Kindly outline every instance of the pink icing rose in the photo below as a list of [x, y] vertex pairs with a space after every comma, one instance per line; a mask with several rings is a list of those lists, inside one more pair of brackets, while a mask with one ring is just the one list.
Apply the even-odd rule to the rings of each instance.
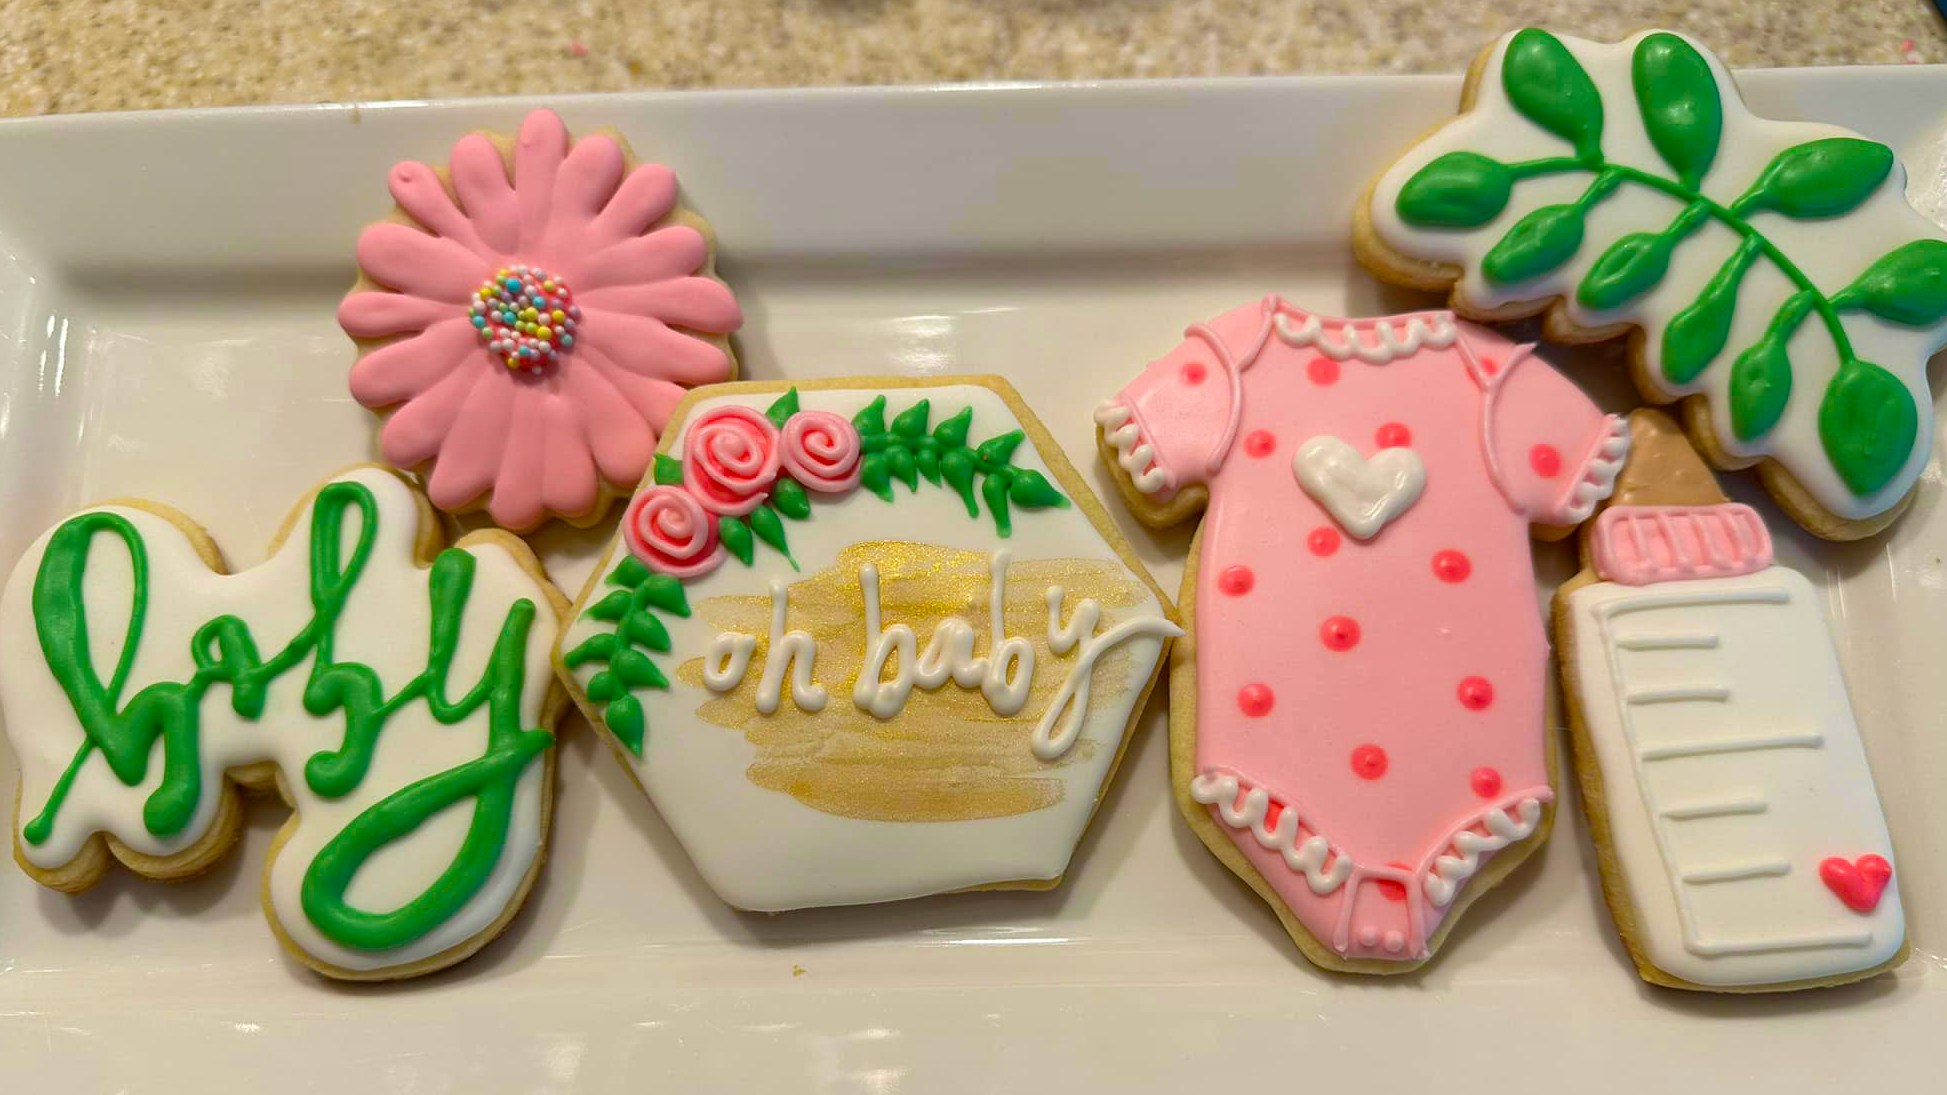
[[853, 489], [860, 482], [861, 442], [856, 428], [843, 417], [826, 411], [807, 410], [792, 415], [782, 428], [782, 465], [806, 489], [826, 493], [840, 493]]
[[721, 563], [726, 553], [720, 542], [715, 519], [684, 489], [668, 485], [654, 485], [640, 492], [628, 503], [621, 526], [630, 553], [654, 570], [680, 579], [705, 575]]
[[778, 474], [781, 459], [779, 431], [763, 414], [751, 408], [732, 405], [712, 409], [689, 425], [685, 440], [683, 466], [684, 485], [705, 509], [730, 517], [751, 513], [764, 501]]

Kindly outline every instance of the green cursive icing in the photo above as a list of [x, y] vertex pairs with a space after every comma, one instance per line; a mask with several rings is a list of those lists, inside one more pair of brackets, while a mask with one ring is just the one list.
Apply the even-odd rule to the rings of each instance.
[[[527, 639], [537, 608], [525, 597], [510, 605], [481, 680], [459, 699], [448, 698], [447, 679], [475, 574], [476, 558], [459, 549], [441, 552], [428, 574], [431, 621], [426, 668], [389, 697], [372, 667], [334, 658], [334, 632], [347, 600], [370, 560], [378, 529], [378, 501], [364, 484], [340, 481], [323, 487], [314, 503], [309, 546], [311, 619], [281, 650], [264, 659], [245, 620], [221, 615], [200, 626], [189, 641], [196, 670], [188, 682], [156, 681], [122, 702], [130, 668], [144, 636], [151, 576], [144, 538], [126, 517], [105, 511], [79, 515], [55, 530], [43, 555], [31, 600], [42, 653], [86, 737], [41, 810], [21, 831], [31, 844], [45, 842], [81, 766], [98, 750], [119, 781], [132, 788], [144, 782], [156, 740], [163, 745], [163, 780], [144, 803], [144, 825], [156, 837], [174, 836], [191, 821], [202, 798], [199, 708], [211, 685], [228, 684], [232, 709], [247, 720], [262, 718], [279, 677], [309, 662], [300, 705], [314, 718], [341, 713], [346, 725], [341, 747], [312, 755], [302, 774], [309, 789], [326, 799], [345, 796], [365, 779], [387, 719], [406, 706], [421, 701], [439, 723], [454, 725], [486, 709], [488, 746], [480, 758], [416, 781], [363, 811], [325, 845], [306, 871], [300, 891], [304, 912], [322, 934], [347, 947], [377, 951], [409, 945], [458, 914], [490, 878], [507, 840], [519, 777], [554, 741], [548, 730], [520, 727]], [[475, 803], [464, 841], [441, 876], [396, 910], [379, 913], [353, 908], [344, 898], [355, 874], [372, 855], [468, 797]], [[82, 591], [91, 548], [97, 534], [119, 538], [130, 556], [132, 595], [120, 658], [105, 686], [96, 672]], [[354, 510], [358, 515], [357, 539], [348, 553], [343, 548], [344, 520]]]
[[1766, 212], [1804, 221], [1848, 215], [1881, 188], [1893, 170], [1894, 156], [1884, 145], [1858, 138], [1827, 136], [1779, 151], [1735, 200], [1720, 203], [1703, 192], [1703, 180], [1715, 165], [1723, 128], [1723, 104], [1716, 76], [1705, 56], [1677, 35], [1661, 32], [1645, 36], [1634, 49], [1630, 73], [1638, 115], [1662, 165], [1615, 163], [1602, 150], [1604, 104], [1593, 81], [1568, 49], [1546, 30], [1517, 31], [1504, 51], [1500, 82], [1511, 106], [1535, 125], [1569, 143], [1572, 153], [1504, 164], [1475, 151], [1452, 151], [1428, 163], [1401, 188], [1394, 205], [1403, 222], [1424, 228], [1469, 229], [1486, 225], [1505, 212], [1515, 186], [1527, 179], [1575, 172], [1592, 176], [1579, 199], [1529, 210], [1512, 224], [1480, 260], [1481, 275], [1492, 284], [1513, 286], [1547, 276], [1581, 252], [1588, 212], [1612, 194], [1631, 186], [1669, 196], [1679, 210], [1661, 231], [1633, 232], [1607, 244], [1574, 290], [1577, 302], [1595, 312], [1622, 308], [1662, 283], [1678, 247], [1707, 222], [1717, 222], [1740, 238], [1736, 250], [1661, 333], [1661, 368], [1670, 384], [1686, 385], [1725, 356], [1740, 283], [1760, 259], [1778, 271], [1794, 288], [1755, 343], [1736, 355], [1727, 381], [1733, 434], [1746, 443], [1767, 435], [1780, 422], [1794, 388], [1788, 344], [1805, 319], [1816, 316], [1838, 362], [1821, 398], [1818, 420], [1821, 445], [1840, 478], [1854, 494], [1869, 495], [1889, 483], [1907, 462], [1919, 428], [1912, 394], [1887, 370], [1856, 355], [1840, 313], [1857, 309], [1906, 326], [1929, 326], [1947, 316], [1947, 243], [1928, 238], [1904, 244], [1871, 263], [1847, 288], [1828, 297], [1753, 220]]

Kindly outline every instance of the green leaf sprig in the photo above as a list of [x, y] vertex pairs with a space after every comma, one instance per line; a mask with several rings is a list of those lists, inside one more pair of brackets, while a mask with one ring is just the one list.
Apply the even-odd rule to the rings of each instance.
[[1619, 308], [1661, 283], [1679, 246], [1703, 224], [1715, 220], [1741, 240], [1696, 297], [1667, 323], [1661, 341], [1663, 373], [1672, 384], [1686, 385], [1725, 355], [1741, 280], [1759, 259], [1771, 264], [1794, 288], [1756, 342], [1735, 355], [1728, 384], [1733, 433], [1747, 443], [1768, 434], [1781, 420], [1794, 386], [1788, 344], [1804, 320], [1816, 315], [1835, 349], [1838, 366], [1823, 395], [1818, 416], [1820, 442], [1841, 479], [1857, 495], [1873, 494], [1905, 466], [1917, 434], [1918, 412], [1908, 388], [1885, 368], [1857, 357], [1840, 315], [1854, 309], [1905, 326], [1929, 326], [1947, 316], [1947, 241], [1929, 238], [1903, 244], [1869, 264], [1843, 292], [1825, 296], [1752, 218], [1766, 212], [1806, 221], [1850, 213], [1880, 188], [1891, 172], [1894, 156], [1884, 145], [1850, 136], [1815, 139], [1780, 151], [1735, 200], [1723, 204], [1702, 193], [1701, 182], [1715, 161], [1722, 135], [1723, 105], [1715, 76], [1704, 56], [1677, 35], [1656, 32], [1639, 41], [1632, 58], [1632, 86], [1645, 131], [1669, 173], [1611, 161], [1601, 152], [1605, 105], [1592, 79], [1562, 42], [1546, 31], [1530, 27], [1515, 34], [1506, 48], [1501, 81], [1510, 102], [1525, 118], [1571, 145], [1572, 154], [1505, 164], [1473, 151], [1452, 151], [1428, 163], [1401, 188], [1395, 204], [1401, 219], [1418, 227], [1472, 229], [1500, 216], [1520, 181], [1550, 175], [1585, 172], [1592, 179], [1576, 201], [1537, 207], [1517, 220], [1481, 259], [1481, 275], [1493, 284], [1514, 285], [1550, 274], [1581, 251], [1588, 211], [1626, 185], [1647, 188], [1677, 199], [1682, 208], [1661, 231], [1630, 233], [1608, 244], [1574, 290], [1578, 302], [1595, 312]]
[[920, 478], [936, 486], [944, 484], [961, 496], [970, 517], [979, 517], [975, 479], [979, 498], [985, 501], [1000, 537], [1011, 536], [1010, 504], [1027, 510], [1068, 506], [1068, 500], [1037, 470], [1013, 466], [1010, 459], [1025, 436], [1020, 429], [1001, 434], [975, 445], [967, 444], [973, 409], [969, 406], [929, 430], [930, 400], [921, 399], [886, 423], [886, 396], [880, 395], [852, 418], [860, 433], [863, 454], [861, 485], [890, 503], [896, 497], [892, 484], [899, 481], [916, 493]]
[[614, 630], [593, 635], [562, 656], [563, 665], [571, 670], [595, 660], [607, 666], [591, 678], [585, 692], [592, 703], [603, 704], [603, 723], [635, 756], [640, 757], [647, 727], [642, 705], [635, 693], [645, 688], [668, 689], [668, 680], [648, 655], [671, 651], [671, 637], [654, 609], [683, 618], [691, 614], [682, 583], [673, 577], [653, 573], [633, 555], [626, 555], [604, 583], [617, 587], [585, 610], [585, 617], [615, 624]]

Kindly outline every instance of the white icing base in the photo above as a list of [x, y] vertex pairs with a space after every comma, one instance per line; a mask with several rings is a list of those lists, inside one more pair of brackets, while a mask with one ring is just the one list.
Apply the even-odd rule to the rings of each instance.
[[[1605, 786], [1611, 842], [1635, 908], [1637, 942], [1656, 968], [1706, 986], [1758, 985], [1837, 976], [1873, 967], [1892, 957], [1904, 939], [1898, 868], [1836, 658], [1811, 584], [1796, 571], [1774, 566], [1753, 574], [1634, 587], [1597, 582], [1569, 594], [1568, 625], [1583, 714]], [[1894, 876], [1870, 915], [1850, 910], [1819, 878], [1819, 864], [1830, 856], [1852, 859], [1874, 853], [1894, 863]]]

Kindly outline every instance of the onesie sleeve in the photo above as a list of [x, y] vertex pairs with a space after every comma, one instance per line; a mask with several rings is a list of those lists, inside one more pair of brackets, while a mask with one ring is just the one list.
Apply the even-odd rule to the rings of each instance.
[[1583, 522], [1611, 491], [1628, 452], [1629, 434], [1624, 418], [1601, 412], [1579, 388], [1532, 352], [1532, 345], [1517, 345], [1475, 328], [1463, 334], [1463, 351], [1488, 396], [1483, 401], [1483, 446], [1497, 485], [1515, 511], [1537, 524], [1565, 526]]

